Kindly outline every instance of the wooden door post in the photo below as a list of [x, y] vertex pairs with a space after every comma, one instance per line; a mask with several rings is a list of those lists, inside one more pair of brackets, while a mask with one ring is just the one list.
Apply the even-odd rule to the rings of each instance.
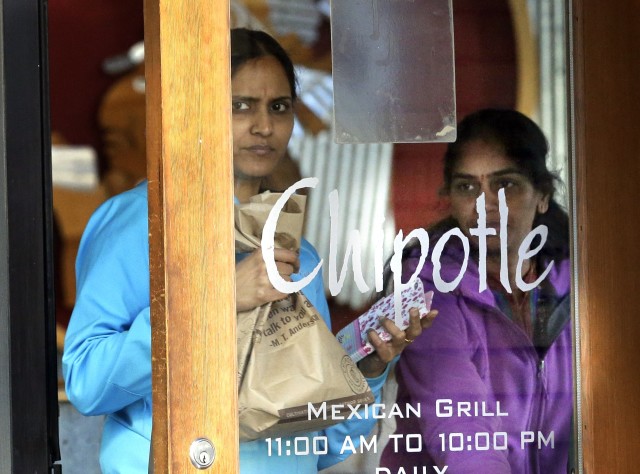
[[637, 130], [640, 113], [640, 94], [637, 84], [640, 72], [640, 1], [622, 0], [613, 7], [585, 0], [573, 0], [574, 93], [578, 253], [577, 258], [581, 359], [578, 363], [582, 370], [580, 401], [582, 406], [582, 424], [579, 428], [582, 437], [584, 473], [635, 473], [640, 463], [640, 412], [637, 408], [640, 395], [640, 325], [636, 297], [640, 290], [640, 259], [638, 205], [640, 198], [640, 135]]
[[145, 0], [145, 43], [147, 114], [147, 156], [148, 160], [153, 382], [153, 453], [156, 473], [198, 472], [190, 461], [190, 445], [202, 436], [212, 441], [216, 451], [215, 461], [207, 471], [226, 474], [238, 472], [238, 426], [237, 422], [234, 255], [233, 230], [233, 193], [230, 115], [229, 0]]

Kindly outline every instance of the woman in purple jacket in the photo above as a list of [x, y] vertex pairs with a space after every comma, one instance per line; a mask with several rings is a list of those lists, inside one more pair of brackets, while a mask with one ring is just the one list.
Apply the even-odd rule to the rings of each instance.
[[[444, 234], [442, 254], [428, 257], [419, 274], [427, 290], [435, 290], [433, 304], [441, 313], [432, 326], [404, 351], [397, 365], [398, 406], [408, 404], [420, 410], [420, 416], [396, 418], [397, 431], [382, 453], [380, 473], [445, 472], [453, 474], [490, 473], [543, 474], [566, 473], [570, 467], [573, 404], [572, 343], [570, 316], [570, 271], [567, 215], [553, 198], [556, 176], [546, 168], [547, 140], [533, 121], [513, 110], [486, 109], [470, 115], [459, 124], [457, 141], [450, 145], [445, 156], [444, 191], [451, 203], [450, 217], [435, 225], [429, 233], [432, 249]], [[421, 265], [421, 247], [413, 246], [403, 256], [403, 279], [408, 279]], [[441, 291], [444, 283], [453, 282], [462, 274], [459, 284], [451, 291]]]

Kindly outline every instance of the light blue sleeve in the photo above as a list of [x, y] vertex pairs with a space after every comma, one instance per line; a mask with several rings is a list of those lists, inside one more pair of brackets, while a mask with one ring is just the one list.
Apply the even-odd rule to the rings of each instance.
[[[345, 450], [342, 454], [344, 441], [349, 437], [356, 449], [359, 445], [362, 437], [368, 437], [375, 425], [377, 420], [371, 416], [373, 409], [370, 405], [368, 416], [362, 415], [364, 419], [352, 418], [324, 430], [320, 434], [328, 438], [328, 453], [319, 457], [318, 464], [318, 470], [324, 469], [344, 460], [352, 454], [352, 450]], [[322, 270], [302, 291], [323, 317], [327, 325], [331, 330], [331, 322], [322, 277]], [[300, 251], [300, 265], [301, 271], [300, 275], [292, 276], [294, 280], [304, 277], [307, 273], [312, 271], [320, 260], [316, 251], [310, 243], [303, 238]], [[375, 403], [381, 403], [381, 390], [387, 378], [391, 364], [389, 364], [384, 372], [376, 378], [366, 379], [375, 397]]]
[[84, 415], [93, 415], [113, 413], [151, 394], [151, 340], [149, 301], [149, 269], [147, 200], [146, 187], [141, 185], [104, 203], [92, 216], [83, 234], [76, 262], [76, 302], [66, 335], [62, 362], [67, 394], [74, 406]]

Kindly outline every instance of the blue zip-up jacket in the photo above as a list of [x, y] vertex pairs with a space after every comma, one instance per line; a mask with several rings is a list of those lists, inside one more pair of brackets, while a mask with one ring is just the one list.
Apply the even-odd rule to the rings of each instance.
[[[84, 415], [106, 415], [101, 444], [100, 463], [104, 474], [147, 474], [148, 468], [152, 417], [151, 350], [147, 185], [146, 180], [131, 190], [112, 198], [99, 207], [89, 221], [82, 237], [76, 263], [76, 301], [65, 339], [63, 366], [67, 395], [75, 407]], [[291, 455], [269, 453], [267, 443], [261, 440], [240, 444], [240, 467], [243, 474], [313, 473], [345, 459], [351, 452], [340, 453], [345, 436], [352, 436], [356, 446], [361, 435], [368, 435], [376, 420], [353, 418], [320, 432], [310, 433], [307, 437], [326, 436], [329, 442], [327, 454]], [[331, 327], [321, 274], [302, 291]], [[310, 272], [317, 264], [320, 258], [309, 242], [303, 240], [300, 251], [300, 273]], [[386, 370], [381, 376], [368, 381], [378, 403], [380, 400], [380, 390], [388, 374]]]

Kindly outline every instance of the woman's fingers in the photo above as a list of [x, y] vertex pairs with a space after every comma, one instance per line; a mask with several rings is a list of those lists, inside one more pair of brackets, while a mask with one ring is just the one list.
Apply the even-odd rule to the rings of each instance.
[[382, 373], [387, 364], [393, 360], [398, 355], [421, 334], [423, 330], [428, 328], [432, 323], [438, 312], [435, 310], [430, 311], [425, 317], [420, 318], [419, 309], [413, 308], [409, 312], [409, 325], [405, 330], [401, 330], [394, 322], [387, 318], [383, 318], [380, 323], [386, 332], [391, 336], [391, 340], [387, 342], [382, 339], [375, 330], [371, 329], [368, 333], [369, 341], [376, 351], [360, 361], [359, 366], [366, 377], [376, 376]]
[[[438, 310], [433, 310], [421, 319], [418, 308], [411, 308], [409, 312], [409, 324], [403, 332], [394, 322], [387, 318], [381, 319], [381, 325], [391, 337], [391, 341], [387, 343], [393, 346], [393, 358], [400, 353], [408, 345], [421, 335], [424, 330], [430, 327], [438, 313]], [[370, 339], [375, 348], [381, 347], [385, 343], [374, 331], [370, 333]]]
[[399, 352], [394, 349], [392, 342], [386, 342], [382, 340], [375, 330], [370, 329], [367, 334], [370, 342], [375, 350], [374, 354], [371, 354], [368, 358], [375, 354], [379, 363], [385, 365], [391, 361]]
[[295, 269], [293, 265], [286, 263], [276, 262], [276, 266], [278, 271], [282, 278], [286, 280], [287, 281], [291, 281], [291, 277], [290, 279], [291, 274], [295, 273]]
[[391, 340], [387, 342], [381, 339], [374, 329], [368, 332], [369, 339], [375, 350], [378, 356], [384, 363], [388, 363], [401, 353], [406, 345], [405, 338], [405, 331], [403, 331], [396, 326], [394, 322], [386, 318], [381, 320], [381, 325], [387, 333], [391, 336]]
[[409, 326], [404, 330], [400, 329], [394, 322], [387, 318], [383, 319], [381, 323], [386, 332], [392, 336], [392, 343], [399, 348], [400, 352], [406, 345], [410, 343], [422, 333], [422, 326], [421, 324], [419, 310], [415, 308], [411, 308], [409, 312]]
[[[249, 310], [272, 301], [280, 300], [288, 295], [275, 289], [268, 276], [265, 264], [260, 249], [258, 249], [236, 264], [236, 306], [239, 311]], [[291, 281], [291, 275], [296, 272], [299, 267], [299, 258], [296, 252], [283, 249], [275, 249], [274, 256], [277, 270], [282, 278], [286, 281]]]
[[298, 272], [299, 268], [299, 257], [297, 252], [291, 250], [281, 249], [274, 249], [274, 259], [277, 263], [288, 264], [292, 266], [294, 270], [292, 273]]
[[421, 335], [423, 331], [431, 326], [438, 313], [438, 310], [432, 310], [423, 317], [421, 319], [419, 311], [417, 308], [411, 308], [409, 312], [409, 324], [403, 334], [396, 332], [390, 334], [395, 337], [402, 338], [405, 343], [409, 344]]
[[380, 338], [376, 331], [372, 329], [368, 332], [369, 341], [375, 349], [375, 352], [366, 357], [358, 364], [363, 374], [367, 377], [372, 377], [381, 374], [388, 363], [392, 361], [398, 355], [421, 334], [423, 330], [428, 328], [432, 323], [438, 312], [435, 310], [430, 311], [427, 315], [420, 319], [419, 309], [413, 308], [409, 310], [409, 325], [403, 332], [394, 322], [387, 318], [381, 319], [381, 325], [388, 334], [391, 335], [391, 340], [387, 342]]
[[433, 323], [435, 319], [438, 314], [438, 310], [431, 310], [426, 316], [419, 320], [422, 328], [422, 330], [428, 329]]
[[404, 341], [405, 337], [405, 331], [401, 330], [393, 321], [385, 317], [381, 322], [382, 326], [385, 330], [392, 338], [392, 343], [399, 345]]
[[409, 312], [410, 317], [409, 320], [409, 326], [405, 329], [404, 340], [405, 343], [409, 343], [416, 339], [422, 332], [422, 328], [419, 310], [416, 308], [411, 308]]
[[291, 281], [291, 274], [299, 272], [299, 258], [297, 253], [293, 251], [284, 249], [275, 249], [274, 254], [274, 258], [276, 265], [276, 267], [281, 277], [286, 281]]

